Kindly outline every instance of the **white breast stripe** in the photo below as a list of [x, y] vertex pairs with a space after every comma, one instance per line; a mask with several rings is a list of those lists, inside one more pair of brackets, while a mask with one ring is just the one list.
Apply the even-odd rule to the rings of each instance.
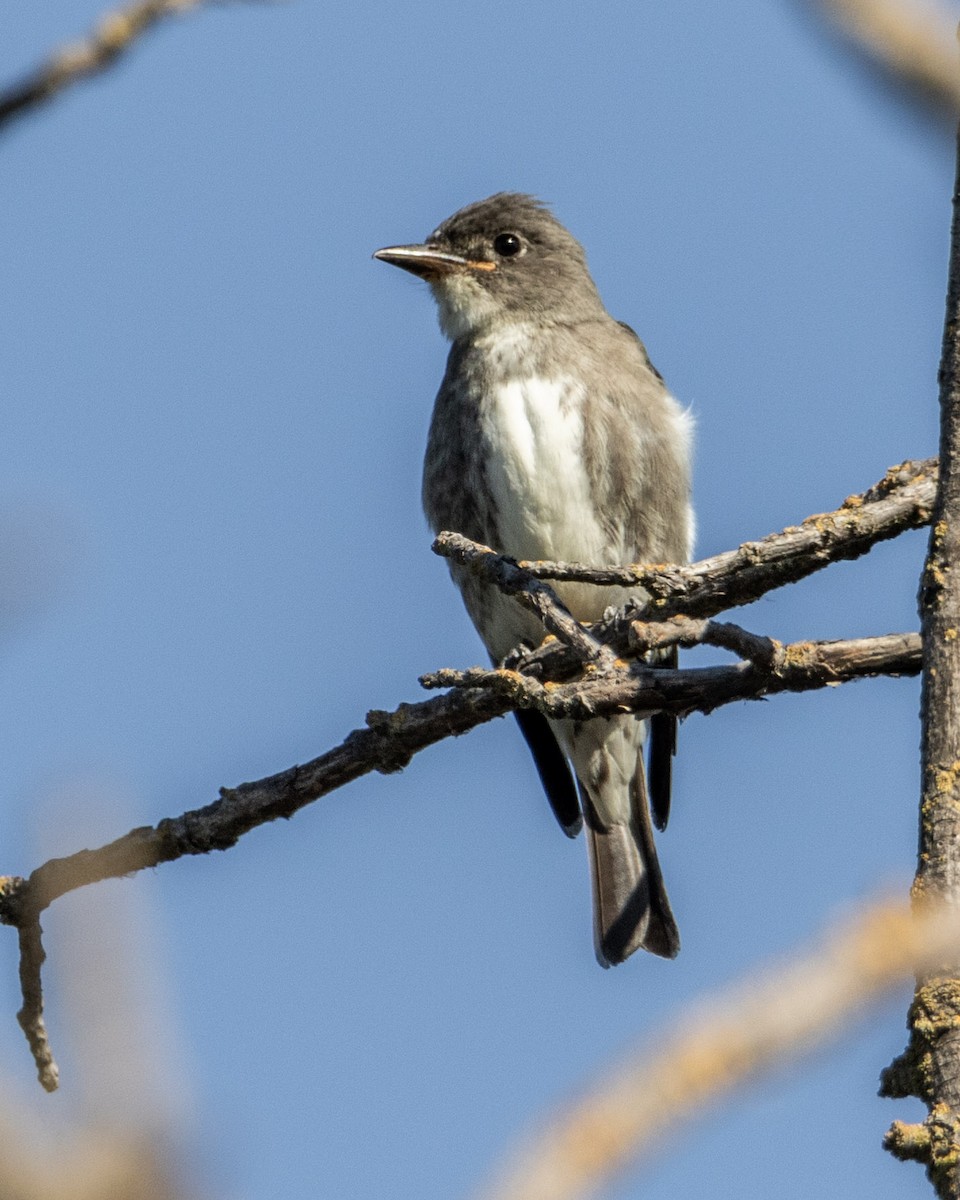
[[612, 543], [597, 519], [584, 461], [583, 444], [582, 386], [570, 378], [527, 377], [493, 385], [481, 415], [481, 432], [486, 443], [487, 477], [497, 509], [503, 551], [519, 558], [565, 559], [599, 563], [621, 561], [623, 548]]

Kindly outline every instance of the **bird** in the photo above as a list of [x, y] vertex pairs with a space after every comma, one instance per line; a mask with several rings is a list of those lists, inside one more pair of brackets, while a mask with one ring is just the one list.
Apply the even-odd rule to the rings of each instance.
[[[694, 531], [690, 476], [692, 417], [670, 394], [636, 333], [607, 312], [589, 270], [584, 249], [544, 202], [528, 194], [501, 192], [462, 208], [432, 231], [423, 243], [383, 247], [373, 257], [426, 280], [437, 304], [440, 328], [452, 344], [430, 422], [422, 485], [423, 508], [433, 531], [452, 530], [514, 559], [575, 561], [592, 564], [690, 561]], [[638, 947], [670, 959], [679, 951], [679, 934], [664, 885], [651, 826], [667, 824], [677, 719], [664, 713], [642, 720], [631, 714], [585, 720], [549, 720], [531, 708], [515, 712], [554, 812], [569, 837], [585, 829], [592, 885], [594, 948], [602, 967], [623, 963]], [[470, 616], [495, 666], [519, 647], [540, 644], [545, 632], [534, 615], [454, 562], [449, 565]], [[622, 606], [637, 590], [560, 581], [555, 591], [579, 622], [595, 622], [611, 605]], [[648, 787], [643, 754], [648, 740], [650, 761]]]

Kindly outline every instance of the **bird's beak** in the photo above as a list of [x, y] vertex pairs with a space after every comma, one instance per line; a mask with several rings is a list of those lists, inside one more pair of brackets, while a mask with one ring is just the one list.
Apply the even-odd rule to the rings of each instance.
[[442, 251], [434, 245], [424, 244], [420, 245], [405, 245], [382, 248], [373, 253], [374, 258], [402, 268], [422, 278], [430, 280], [447, 275], [475, 270], [491, 271], [495, 269], [496, 263], [480, 260], [471, 260], [458, 255]]

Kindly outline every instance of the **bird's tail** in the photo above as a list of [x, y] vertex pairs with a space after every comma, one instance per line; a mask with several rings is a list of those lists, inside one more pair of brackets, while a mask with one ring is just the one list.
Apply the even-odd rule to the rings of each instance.
[[585, 786], [580, 783], [593, 893], [595, 947], [598, 960], [603, 967], [619, 964], [640, 947], [666, 958], [676, 957], [680, 945], [678, 929], [669, 904], [654, 843], [646, 792], [644, 769], [641, 757], [631, 787], [630, 818], [624, 821], [604, 823]]

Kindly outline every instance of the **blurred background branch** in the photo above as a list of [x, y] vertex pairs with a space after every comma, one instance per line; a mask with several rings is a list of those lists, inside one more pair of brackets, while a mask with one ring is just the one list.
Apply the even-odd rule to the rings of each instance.
[[[202, 1192], [190, 1183], [191, 1090], [186, 1078], [181, 1038], [168, 1004], [169, 983], [157, 917], [148, 888], [109, 884], [78, 896], [59, 908], [49, 927], [58, 949], [50, 968], [72, 1088], [53, 1109], [49, 1098], [19, 1091], [14, 1073], [0, 1077], [0, 1196], [7, 1200], [194, 1200]], [[49, 852], [53, 828], [83, 839], [100, 820], [129, 816], [130, 797], [102, 775], [74, 776], [41, 794], [36, 805], [36, 840]]]
[[952, 910], [934, 909], [912, 916], [903, 903], [879, 898], [852, 919], [839, 923], [811, 949], [778, 966], [754, 975], [698, 1005], [636, 1050], [625, 1050], [615, 1066], [588, 1088], [585, 1095], [560, 1112], [506, 1164], [496, 1181], [476, 1200], [583, 1200], [630, 1166], [684, 1136], [690, 1118], [729, 1093], [834, 1040], [909, 975], [960, 951], [960, 930]]
[[66, 45], [52, 55], [49, 60], [20, 81], [0, 91], [0, 128], [46, 102], [71, 85], [107, 69], [140, 38], [161, 21], [201, 6], [209, 0], [140, 0], [142, 1], [104, 15], [93, 32], [86, 39]]
[[960, 112], [960, 66], [956, 41], [957, 11], [925, 0], [801, 0], [802, 5], [823, 18], [830, 28], [840, 33], [851, 52], [874, 69], [899, 100], [911, 99], [951, 128]]

